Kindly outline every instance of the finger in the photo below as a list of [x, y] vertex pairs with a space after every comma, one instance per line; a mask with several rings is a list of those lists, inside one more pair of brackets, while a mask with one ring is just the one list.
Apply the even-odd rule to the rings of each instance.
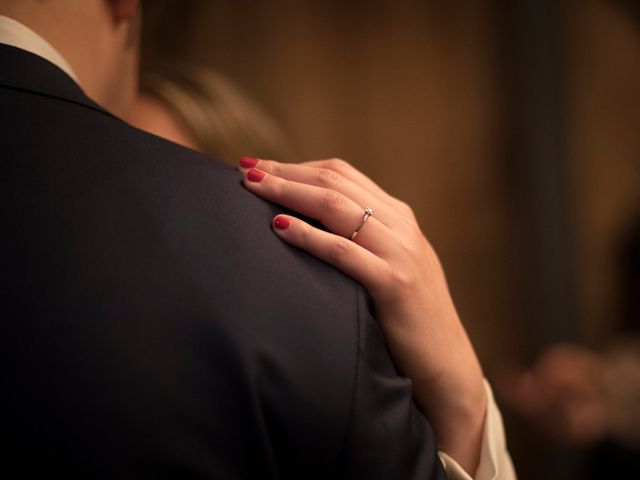
[[326, 168], [309, 166], [304, 164], [290, 164], [260, 159], [256, 168], [273, 175], [289, 180], [334, 190], [348, 197], [363, 208], [368, 207], [374, 208], [377, 219], [386, 225], [392, 225], [397, 224], [398, 212], [383, 199], [366, 190], [361, 186], [337, 172]]
[[333, 159], [309, 161], [301, 163], [304, 165], [328, 169], [336, 172], [349, 179], [366, 190], [370, 192], [388, 204], [396, 206], [402, 202], [389, 194], [376, 183], [357, 169], [347, 162], [341, 159]]
[[[265, 199], [283, 206], [319, 221], [332, 232], [343, 237], [350, 238], [364, 217], [364, 212], [362, 208], [346, 196], [338, 192], [324, 188], [287, 180], [252, 168], [246, 174], [243, 181], [245, 186], [250, 190]], [[396, 243], [391, 230], [373, 216], [368, 218], [366, 223], [362, 225], [354, 241], [374, 253], [381, 255], [386, 255], [393, 250]]]
[[322, 260], [334, 266], [347, 275], [357, 280], [370, 291], [375, 291], [382, 283], [388, 274], [388, 264], [371, 252], [356, 243], [342, 237], [313, 227], [304, 221], [288, 215], [279, 215], [274, 218], [272, 225], [279, 237], [294, 246], [302, 249]]

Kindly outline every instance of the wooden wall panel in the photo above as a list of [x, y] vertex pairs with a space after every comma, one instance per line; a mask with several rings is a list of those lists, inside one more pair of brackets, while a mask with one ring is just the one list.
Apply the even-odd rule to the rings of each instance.
[[[511, 131], [508, 115], [514, 110], [507, 94], [510, 68], [501, 31], [510, 20], [499, 0], [461, 0], [442, 2], [376, 0], [362, 1], [315, 0], [191, 1], [155, 0], [148, 10], [144, 56], [148, 63], [172, 57], [184, 58], [215, 67], [233, 79], [274, 115], [297, 148], [296, 160], [336, 156], [349, 160], [391, 192], [413, 205], [423, 229], [441, 255], [457, 305], [489, 373], [495, 366], [518, 357], [528, 334], [536, 326], [525, 323], [522, 300], [528, 295], [519, 263], [522, 253], [519, 214], [507, 157]], [[570, 160], [576, 240], [576, 254], [586, 338], [595, 340], [611, 328], [615, 299], [613, 256], [615, 236], [639, 201], [640, 113], [640, 27], [612, 3], [599, 0], [567, 0], [569, 66], [567, 154]]]
[[570, 102], [570, 158], [574, 175], [575, 216], [578, 233], [578, 267], [580, 271], [583, 310], [586, 339], [598, 345], [615, 328], [619, 287], [615, 262], [620, 236], [634, 215], [640, 215], [640, 24], [613, 2], [574, 0], [571, 19], [572, 83]]
[[510, 240], [506, 212], [509, 204], [508, 189], [502, 188], [500, 138], [501, 100], [495, 43], [494, 12], [483, 2], [362, 1], [358, 2], [320, 1], [237, 1], [198, 2], [197, 13], [174, 50], [192, 60], [216, 67], [232, 77], [275, 115], [297, 147], [298, 160], [338, 156], [351, 161], [384, 187], [413, 206], [424, 230], [442, 257], [457, 304], [482, 357], [489, 363], [500, 349], [495, 348], [495, 332], [499, 332], [501, 346], [509, 336], [509, 325], [514, 315], [510, 285]]

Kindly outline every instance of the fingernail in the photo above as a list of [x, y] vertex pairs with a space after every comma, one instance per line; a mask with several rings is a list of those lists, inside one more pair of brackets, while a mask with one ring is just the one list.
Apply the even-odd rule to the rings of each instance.
[[248, 171], [247, 175], [247, 179], [252, 182], [260, 182], [264, 179], [265, 173], [259, 170], [255, 169], [252, 169]]
[[287, 217], [277, 216], [274, 221], [274, 226], [276, 229], [283, 230], [287, 229], [290, 225], [290, 221]]
[[242, 157], [239, 162], [239, 166], [243, 168], [252, 168], [256, 166], [259, 161], [260, 160], [252, 157]]

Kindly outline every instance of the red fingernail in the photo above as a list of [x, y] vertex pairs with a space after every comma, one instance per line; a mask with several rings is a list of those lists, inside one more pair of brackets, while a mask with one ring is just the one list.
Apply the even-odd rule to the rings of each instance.
[[283, 230], [287, 229], [290, 225], [290, 221], [287, 217], [277, 216], [274, 221], [274, 226], [276, 229]]
[[264, 179], [265, 173], [259, 170], [255, 169], [252, 169], [248, 171], [247, 175], [247, 179], [252, 182], [260, 182]]
[[259, 159], [251, 157], [242, 157], [239, 162], [240, 167], [245, 168], [251, 168], [255, 167], [258, 163]]

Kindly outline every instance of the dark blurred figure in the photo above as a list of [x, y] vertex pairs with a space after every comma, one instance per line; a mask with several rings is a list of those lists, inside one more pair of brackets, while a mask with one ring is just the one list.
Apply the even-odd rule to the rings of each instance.
[[590, 478], [640, 478], [640, 214], [623, 234], [618, 261], [620, 276], [621, 305], [619, 326], [614, 338], [601, 353], [576, 344], [558, 344], [543, 352], [530, 370], [516, 373], [510, 371], [496, 385], [503, 399], [512, 409], [528, 418], [558, 442], [589, 451], [589, 464]]
[[[603, 439], [595, 446], [592, 458], [592, 478], [640, 478], [640, 215], [638, 215], [624, 237], [619, 258], [619, 270], [621, 274], [621, 306], [622, 320], [616, 341], [608, 353], [602, 356], [604, 363], [607, 368], [604, 391], [608, 406]], [[640, 11], [634, 2], [636, 14]]]
[[[587, 454], [588, 478], [600, 479], [619, 478], [640, 478], [640, 211], [621, 232], [617, 258], [618, 290], [619, 309], [611, 313], [614, 329], [612, 339], [604, 344], [602, 350], [595, 350], [579, 344], [557, 344], [544, 350], [530, 369], [505, 372], [494, 384], [499, 397], [516, 412], [527, 418], [556, 442], [579, 449]], [[631, 20], [640, 33], [640, 3], [636, 0], [601, 0], [605, 4], [610, 5]]]
[[623, 323], [621, 324], [622, 330], [632, 332], [637, 335], [640, 335], [640, 216], [639, 214], [627, 232], [622, 243], [621, 254], [619, 258], [619, 269], [622, 275], [622, 281], [621, 285], [622, 293], [622, 315]]

